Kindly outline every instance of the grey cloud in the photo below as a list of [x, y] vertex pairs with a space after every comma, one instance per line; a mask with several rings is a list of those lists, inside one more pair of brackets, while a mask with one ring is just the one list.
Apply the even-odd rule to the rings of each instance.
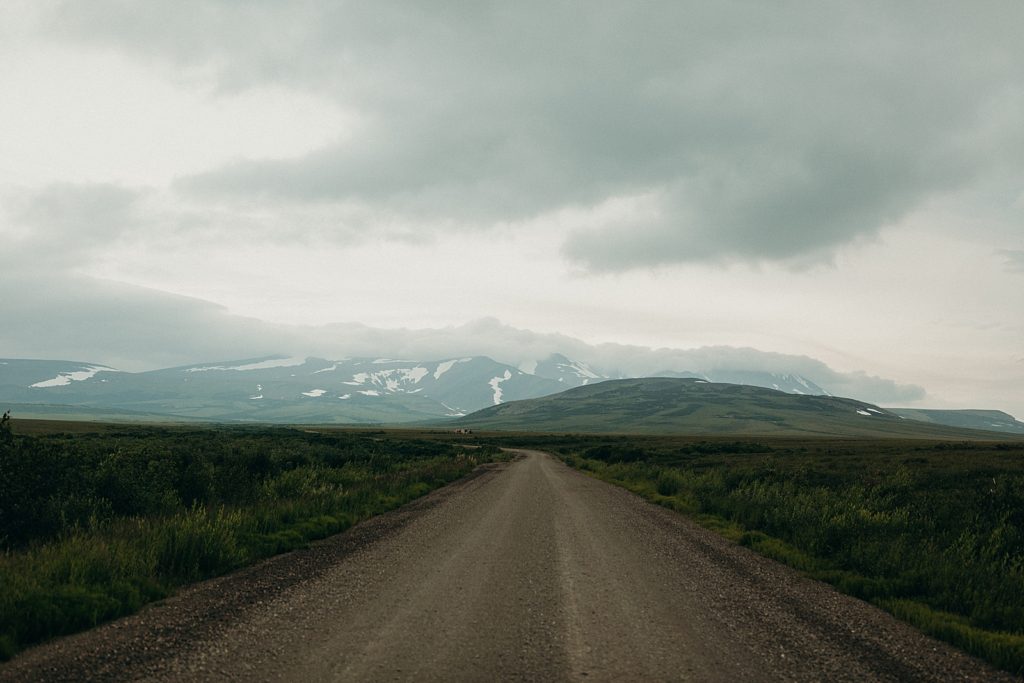
[[225, 89], [273, 82], [327, 94], [359, 114], [364, 123], [355, 138], [297, 159], [249, 161], [181, 180], [179, 188], [200, 197], [297, 203], [350, 202], [379, 213], [438, 225], [483, 226], [521, 219], [570, 206], [591, 207], [610, 198], [649, 194], [659, 198], [653, 212], [619, 225], [579, 226], [564, 247], [566, 256], [594, 270], [612, 270], [706, 259], [793, 261], [826, 257], [836, 246], [873, 235], [934, 197], [987, 181], [987, 174], [1020, 175], [1022, 135], [1008, 92], [1024, 90], [1024, 49], [1012, 27], [1024, 24], [1024, 6], [997, 2], [937, 6], [931, 3], [785, 5], [781, 7], [743, 3], [473, 3], [159, 2], [138, 13], [119, 1], [63, 5], [50, 27], [60, 37], [114, 44], [142, 55], [214, 70]]
[[[39, 188], [4, 188], [0, 197], [0, 233], [5, 239], [0, 261], [6, 269], [31, 270], [44, 267], [52, 271], [67, 271], [89, 265], [90, 260], [117, 244], [134, 242], [139, 249], [169, 249], [242, 239], [253, 241], [280, 241], [295, 244], [312, 244], [325, 239], [338, 243], [357, 243], [365, 238], [367, 214], [334, 206], [326, 207], [291, 205], [277, 212], [269, 212], [256, 201], [244, 207], [224, 207], [183, 202], [172, 193], [105, 183], [55, 183]], [[390, 240], [411, 240], [419, 236], [405, 236], [399, 228], [388, 232], [383, 228]]]
[[473, 321], [464, 325], [433, 329], [380, 329], [350, 322], [314, 327], [279, 325], [229, 314], [223, 307], [201, 300], [118, 283], [83, 277], [34, 276], [0, 273], [0, 290], [17, 294], [0, 298], [0, 348], [7, 357], [46, 358], [95, 362], [130, 371], [277, 354], [310, 355], [323, 357], [376, 356], [429, 360], [485, 354], [513, 366], [559, 352], [611, 374], [647, 375], [670, 369], [703, 372], [732, 369], [801, 374], [837, 394], [884, 403], [904, 403], [924, 398], [923, 389], [857, 373], [838, 373], [816, 359], [728, 347], [711, 347], [689, 350], [661, 349], [613, 344], [592, 345], [565, 335], [540, 333], [512, 327], [490, 318]]
[[79, 184], [57, 183], [35, 190], [9, 190], [4, 193], [4, 208], [0, 218], [7, 237], [5, 247], [0, 258], [7, 268], [70, 266], [91, 254], [98, 252], [138, 223], [137, 208], [142, 191], [109, 184]]
[[267, 355], [292, 346], [297, 335], [294, 331], [260, 321], [230, 315], [221, 307], [211, 303], [124, 284], [83, 277], [68, 277], [50, 274], [32, 275], [4, 273], [0, 277], [0, 287], [6, 294], [0, 300], [0, 348], [5, 356], [14, 357], [75, 360], [100, 363], [128, 371], [169, 367], [196, 362]]

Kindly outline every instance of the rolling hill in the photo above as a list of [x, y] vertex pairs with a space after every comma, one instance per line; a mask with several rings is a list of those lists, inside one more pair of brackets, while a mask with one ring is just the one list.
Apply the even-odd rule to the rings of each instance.
[[942, 410], [899, 408], [890, 408], [889, 411], [899, 416], [928, 423], [953, 427], [1005, 432], [1010, 433], [1024, 435], [1024, 422], [1018, 421], [1012, 416], [1002, 411], [994, 410]]
[[551, 396], [507, 403], [483, 409], [452, 422], [460, 427], [477, 429], [519, 431], [611, 433], [646, 433], [712, 435], [808, 435], [857, 437], [962, 438], [985, 436], [983, 432], [966, 432], [960, 429], [909, 420], [871, 404], [839, 397], [798, 395], [760, 387], [710, 382], [689, 378], [646, 378], [608, 381], [579, 387]]

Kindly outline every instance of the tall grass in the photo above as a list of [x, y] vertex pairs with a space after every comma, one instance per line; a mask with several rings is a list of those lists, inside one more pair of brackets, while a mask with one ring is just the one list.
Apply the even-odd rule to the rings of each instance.
[[6, 659], [27, 646], [58, 635], [71, 633], [138, 610], [143, 604], [166, 596], [182, 585], [224, 573], [266, 557], [346, 529], [365, 518], [392, 509], [464, 475], [496, 452], [486, 449], [469, 452], [449, 445], [397, 438], [344, 435], [325, 436], [282, 430], [181, 430], [135, 429], [120, 434], [89, 437], [20, 438], [0, 433], [0, 658]]

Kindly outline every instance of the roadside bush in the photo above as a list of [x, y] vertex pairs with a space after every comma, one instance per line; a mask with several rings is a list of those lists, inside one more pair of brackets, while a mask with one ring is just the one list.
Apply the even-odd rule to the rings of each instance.
[[31, 437], [14, 435], [6, 418], [0, 424], [0, 602], [0, 659], [9, 657], [29, 644], [85, 628], [134, 611], [147, 602], [167, 595], [185, 583], [220, 574], [271, 554], [298, 548], [312, 540], [342, 531], [358, 521], [405, 503], [469, 472], [480, 461], [501, 456], [494, 448], [480, 448], [469, 455], [451, 444], [376, 434], [317, 434], [285, 429], [251, 428], [170, 429], [141, 427], [90, 434]]

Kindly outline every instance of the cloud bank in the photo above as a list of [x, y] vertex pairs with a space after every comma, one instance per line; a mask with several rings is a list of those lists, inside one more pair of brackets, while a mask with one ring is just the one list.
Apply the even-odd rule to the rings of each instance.
[[[686, 350], [610, 344], [592, 345], [564, 335], [539, 333], [507, 326], [490, 317], [462, 325], [435, 329], [382, 329], [354, 323], [309, 327], [279, 325], [232, 315], [216, 304], [122, 284], [75, 277], [62, 278], [38, 277], [16, 295], [0, 299], [0, 347], [8, 357], [42, 358], [91, 362], [131, 371], [282, 354], [331, 358], [368, 356], [434, 360], [483, 354], [514, 366], [558, 353], [589, 363], [608, 375], [644, 376], [666, 370], [708, 372], [719, 370], [745, 370], [801, 374], [836, 394], [885, 403], [904, 403], [924, 399], [924, 389], [858, 373], [839, 373], [813, 358], [761, 352], [754, 349], [715, 347]], [[11, 278], [0, 275], [0, 288], [11, 292]]]
[[[340, 216], [363, 216], [358, 229], [371, 232], [398, 221], [425, 232], [443, 229], [510, 229], [508, 225], [568, 208], [591, 208], [609, 201], [635, 201], [636, 212], [615, 221], [574, 226], [564, 241], [563, 254], [593, 272], [699, 261], [805, 262], [826, 259], [843, 245], [872, 237], [935, 198], [997, 185], [1024, 172], [1024, 47], [1015, 28], [1024, 25], [1024, 4], [844, 3], [762, 5], [740, 2], [656, 2], [639, 5], [582, 2], [374, 3], [155, 1], [143, 13], [118, 0], [60, 4], [46, 24], [52, 35], [183, 67], [229, 91], [273, 83], [329, 97], [359, 122], [334, 143], [298, 157], [242, 160], [179, 179], [176, 190], [210, 205], [333, 206]], [[337, 230], [346, 236], [354, 227], [339, 219]]]

